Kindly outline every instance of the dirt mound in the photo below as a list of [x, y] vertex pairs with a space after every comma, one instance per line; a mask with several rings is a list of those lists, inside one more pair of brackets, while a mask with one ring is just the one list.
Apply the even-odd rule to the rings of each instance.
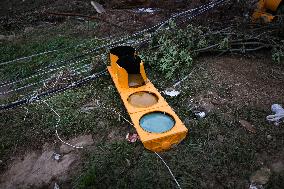
[[[64, 144], [60, 146], [58, 153], [52, 145], [46, 144], [43, 148], [42, 152], [33, 152], [27, 153], [24, 157], [20, 157], [14, 161], [8, 171], [1, 176], [0, 183], [0, 188], [6, 189], [27, 188], [37, 188], [48, 187], [53, 188], [54, 184], [56, 183], [60, 185], [60, 188], [70, 188], [69, 184], [73, 175], [74, 177], [74, 170], [78, 170], [80, 162], [80, 156], [75, 149]], [[87, 146], [93, 144], [92, 135], [84, 135], [68, 141], [72, 144], [78, 146]]]

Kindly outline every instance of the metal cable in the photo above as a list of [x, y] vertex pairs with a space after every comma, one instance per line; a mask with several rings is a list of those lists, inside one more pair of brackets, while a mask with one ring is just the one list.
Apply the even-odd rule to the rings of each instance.
[[78, 87], [83, 85], [93, 80], [98, 78], [103, 75], [107, 73], [106, 69], [104, 69], [104, 70], [91, 75], [87, 76], [82, 79], [81, 79], [78, 81], [73, 82], [70, 84], [69, 85], [53, 89], [37, 94], [37, 93], [10, 103], [9, 104], [5, 104], [0, 106], [0, 110], [5, 110], [9, 109], [14, 108], [21, 105], [33, 102], [47, 96], [61, 92], [69, 89]]
[[[45, 79], [39, 81], [28, 84], [17, 88], [13, 89], [0, 93], [0, 95], [6, 95], [10, 93], [19, 91], [33, 86], [37, 85], [41, 83], [44, 83], [51, 80], [52, 78], [53, 77]], [[91, 65], [92, 64], [88, 64], [86, 65], [85, 65], [81, 67], [77, 68], [73, 67], [69, 68], [70, 70], [70, 72], [74, 72], [78, 70], [82, 69], [86, 67], [90, 67]]]

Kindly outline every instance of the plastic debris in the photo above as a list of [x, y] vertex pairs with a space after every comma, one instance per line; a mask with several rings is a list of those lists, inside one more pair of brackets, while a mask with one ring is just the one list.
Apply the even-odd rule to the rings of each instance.
[[269, 115], [266, 117], [267, 121], [272, 122], [274, 122], [274, 125], [277, 126], [282, 122], [284, 122], [284, 110], [280, 104], [273, 104], [271, 107], [271, 109], [274, 114], [275, 115]]
[[162, 92], [167, 95], [172, 97], [177, 96], [181, 93], [180, 92], [175, 90], [176, 89], [167, 89], [164, 91]]
[[157, 11], [157, 9], [149, 8], [137, 8], [139, 9], [135, 12], [140, 13], [152, 13], [156, 11]]
[[202, 111], [195, 111], [194, 113], [197, 118], [204, 118], [206, 115], [206, 113]]
[[54, 189], [60, 189], [59, 185], [55, 182], [54, 187]]
[[61, 155], [56, 153], [54, 153], [53, 156], [54, 160], [59, 161], [61, 157]]
[[131, 134], [127, 133], [126, 137], [127, 141], [131, 142], [132, 143], [136, 142], [139, 138], [138, 134], [134, 133], [135, 134]]
[[265, 188], [261, 185], [251, 184], [250, 185], [249, 189], [263, 189]]
[[256, 129], [255, 128], [252, 124], [247, 121], [243, 120], [239, 120], [239, 122], [241, 125], [243, 127], [248, 131], [252, 133], [256, 133]]

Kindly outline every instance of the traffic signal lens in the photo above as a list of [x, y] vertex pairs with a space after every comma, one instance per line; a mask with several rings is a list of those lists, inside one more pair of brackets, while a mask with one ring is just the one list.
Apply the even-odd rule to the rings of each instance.
[[151, 93], [144, 91], [140, 92], [133, 93], [133, 94], [129, 96], [128, 101], [131, 105], [140, 108], [146, 108], [151, 106], [157, 103], [158, 101], [158, 97], [153, 93]]
[[175, 124], [175, 123], [174, 119], [170, 115], [163, 112], [152, 112], [142, 116], [142, 117], [139, 122], [141, 127], [146, 131], [152, 133], [161, 133], [166, 132], [173, 128]]
[[128, 83], [129, 87], [137, 88], [138, 87], [145, 85], [145, 83], [141, 75], [142, 74], [129, 74], [128, 77]]

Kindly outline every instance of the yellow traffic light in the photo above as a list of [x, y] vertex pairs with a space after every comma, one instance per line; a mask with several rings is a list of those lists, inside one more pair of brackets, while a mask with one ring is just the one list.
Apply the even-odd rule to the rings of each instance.
[[186, 137], [188, 130], [179, 118], [167, 103], [155, 87], [149, 80], [146, 75], [143, 62], [137, 55], [135, 49], [129, 46], [119, 46], [110, 50], [110, 58], [111, 66], [108, 66], [108, 70], [119, 93], [129, 114], [135, 128], [145, 148], [157, 152], [166, 150], [179, 143]]

